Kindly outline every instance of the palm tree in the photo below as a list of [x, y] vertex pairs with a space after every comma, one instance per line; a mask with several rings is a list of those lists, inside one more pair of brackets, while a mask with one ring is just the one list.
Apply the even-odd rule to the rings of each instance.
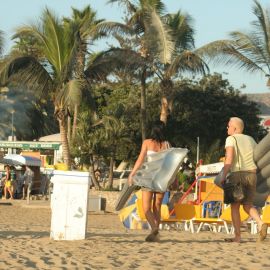
[[[93, 43], [97, 39], [104, 35], [99, 29], [98, 26], [104, 20], [98, 20], [96, 16], [96, 12], [92, 10], [90, 6], [86, 6], [83, 10], [79, 10], [74, 8], [71, 9], [73, 13], [71, 18], [64, 18], [64, 22], [68, 27], [72, 27], [76, 30], [75, 35], [78, 46], [74, 70], [74, 78], [81, 81], [83, 84], [83, 88], [84, 92], [89, 91], [89, 85], [84, 73], [86, 57], [87, 53], [87, 46]], [[77, 124], [77, 120], [78, 108], [79, 104], [76, 103], [74, 107], [73, 124], [71, 140], [75, 139], [74, 138]]]
[[264, 10], [258, 1], [254, 0], [253, 12], [257, 19], [251, 23], [252, 29], [250, 32], [244, 32], [234, 31], [230, 33], [230, 39], [224, 40], [218, 40], [205, 45], [199, 49], [199, 53], [203, 56], [208, 57], [210, 61], [220, 64], [221, 63], [228, 65], [235, 66], [251, 73], [258, 72], [264, 74], [268, 79], [267, 85], [270, 86], [270, 14], [268, 10]]
[[[161, 92], [161, 113], [160, 117], [162, 121], [166, 122], [171, 106], [173, 82], [173, 76], [185, 72], [200, 73], [204, 74], [208, 68], [204, 61], [199, 57], [194, 49], [194, 39], [193, 37], [194, 31], [191, 26], [191, 16], [183, 14], [179, 11], [175, 14], [165, 14], [165, 5], [159, 0], [140, 0], [136, 6], [132, 1], [124, 0], [111, 0], [108, 2], [113, 3], [117, 2], [126, 6], [127, 9], [131, 15], [127, 23], [133, 28], [138, 41], [138, 50], [148, 63], [148, 68], [150, 68], [160, 80]], [[147, 78], [145, 76], [146, 72], [142, 72], [142, 96], [145, 96], [145, 82]]]
[[70, 156], [70, 152], [67, 137], [66, 120], [69, 113], [69, 108], [74, 102], [74, 93], [80, 93], [81, 86], [79, 80], [71, 80], [73, 71], [76, 53], [78, 49], [78, 44], [75, 37], [75, 31], [71, 28], [65, 27], [51, 11], [45, 9], [42, 15], [40, 24], [31, 25], [19, 28], [13, 38], [20, 38], [22, 39], [31, 37], [35, 41], [34, 46], [38, 53], [34, 56], [15, 50], [7, 57], [3, 61], [0, 66], [0, 75], [6, 82], [10, 81], [16, 77], [16, 82], [20, 83], [19, 79], [30, 88], [40, 92], [43, 96], [52, 100], [55, 109], [54, 113], [59, 124], [60, 131], [63, 149], [63, 156], [64, 162], [69, 168], [71, 163]]
[[208, 69], [207, 65], [203, 60], [197, 53], [195, 49], [194, 38], [194, 30], [192, 27], [192, 18], [187, 14], [183, 14], [180, 10], [174, 14], [167, 14], [161, 18], [169, 27], [172, 38], [174, 42], [174, 48], [173, 52], [171, 56], [171, 61], [162, 65], [162, 63], [155, 63], [155, 71], [156, 75], [160, 78], [160, 85], [162, 98], [161, 99], [161, 109], [160, 120], [166, 123], [169, 113], [172, 109], [173, 98], [174, 94], [174, 87], [173, 78], [177, 75], [182, 78], [185, 73], [200, 74], [205, 74]]
[[112, 74], [114, 78], [118, 78], [123, 81], [127, 83], [136, 83], [140, 82], [141, 86], [141, 109], [140, 107], [141, 115], [141, 122], [142, 140], [144, 140], [146, 136], [146, 79], [149, 75], [145, 58], [141, 56], [141, 54], [130, 48], [113, 48], [108, 50], [92, 56], [87, 63], [87, 67], [85, 72], [87, 76], [90, 80], [97, 81], [108, 81]]

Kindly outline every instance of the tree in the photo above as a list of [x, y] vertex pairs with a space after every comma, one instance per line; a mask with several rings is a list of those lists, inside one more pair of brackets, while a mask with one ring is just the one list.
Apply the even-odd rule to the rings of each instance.
[[194, 30], [192, 26], [192, 19], [189, 14], [185, 14], [180, 11], [174, 14], [167, 14], [164, 16], [162, 18], [169, 27], [172, 38], [174, 42], [174, 48], [173, 52], [171, 56], [171, 61], [162, 65], [162, 63], [156, 63], [155, 67], [155, 71], [157, 75], [160, 79], [161, 96], [161, 107], [160, 120], [166, 123], [169, 115], [172, 111], [173, 107], [173, 102], [174, 84], [173, 79], [177, 76], [181, 78], [185, 73], [198, 74], [206, 74], [206, 71], [208, 71], [208, 67], [204, 61], [197, 53], [195, 49], [194, 38]]
[[[260, 121], [258, 117], [259, 111], [257, 104], [248, 100], [245, 95], [241, 95], [239, 91], [230, 86], [228, 80], [223, 80], [220, 74], [207, 75], [198, 82], [194, 82], [182, 81], [176, 84], [177, 90], [173, 96], [175, 109], [172, 114], [168, 122], [168, 127], [171, 140], [174, 145], [189, 146], [197, 142], [195, 138], [200, 137], [201, 151], [203, 157], [211, 157], [208, 153], [211, 147], [216, 148], [215, 152], [222, 152], [227, 134], [226, 128], [229, 117], [237, 116], [243, 119], [245, 123], [245, 133], [250, 135], [257, 139], [260, 132]], [[218, 144], [217, 140], [219, 140], [219, 151], [217, 147]], [[194, 160], [195, 158], [195, 153], [192, 153]]]
[[[208, 68], [204, 61], [199, 56], [194, 49], [194, 41], [193, 37], [194, 31], [191, 25], [191, 18], [188, 14], [184, 14], [179, 11], [175, 14], [165, 14], [165, 5], [159, 0], [142, 0], [133, 4], [134, 1], [111, 0], [110, 3], [118, 2], [126, 7], [130, 15], [127, 24], [132, 27], [137, 38], [137, 43], [138, 50], [141, 55], [148, 63], [142, 74], [142, 89], [145, 88], [145, 82], [147, 78], [145, 76], [147, 68], [150, 68], [160, 80], [161, 96], [161, 108], [160, 119], [166, 123], [170, 109], [172, 109], [171, 94], [173, 86], [173, 76], [181, 74], [185, 72], [198, 73], [204, 74]], [[145, 97], [145, 89], [141, 95]]]
[[89, 168], [90, 175], [96, 190], [100, 190], [100, 185], [96, 178], [94, 171], [94, 156], [99, 153], [99, 143], [98, 139], [99, 135], [98, 131], [93, 127], [94, 120], [93, 115], [88, 108], [87, 104], [83, 104], [82, 109], [79, 113], [77, 131], [75, 136], [76, 140], [75, 139], [73, 144], [71, 150], [74, 157], [79, 158], [80, 165], [90, 165]]
[[[104, 35], [99, 29], [98, 25], [105, 20], [101, 20], [97, 19], [96, 12], [92, 10], [90, 6], [87, 6], [81, 11], [72, 7], [72, 18], [64, 18], [64, 23], [69, 27], [73, 27], [75, 30], [75, 36], [78, 48], [76, 53], [76, 57], [74, 69], [74, 78], [82, 82], [82, 88], [85, 92], [89, 91], [89, 85], [84, 72], [88, 45], [93, 43], [97, 39]], [[72, 140], [74, 139], [77, 123], [77, 119], [78, 109], [79, 103], [76, 103], [75, 104], [74, 109], [72, 134], [71, 139]], [[92, 98], [89, 93], [85, 93], [84, 97]], [[78, 102], [82, 99], [77, 99]]]
[[264, 10], [258, 1], [254, 0], [253, 12], [257, 19], [251, 23], [252, 30], [248, 33], [236, 31], [230, 33], [230, 39], [224, 40], [218, 40], [210, 43], [200, 48], [199, 53], [204, 56], [208, 57], [211, 62], [218, 63], [223, 63], [226, 65], [233, 65], [250, 73], [257, 72], [263, 73], [268, 79], [267, 85], [270, 85], [270, 60], [270, 14], [268, 10]]
[[1, 64], [0, 69], [0, 73], [5, 82], [11, 81], [15, 78], [18, 84], [22, 82], [30, 88], [35, 90], [45, 97], [51, 99], [54, 105], [54, 113], [59, 125], [63, 150], [64, 163], [69, 167], [71, 162], [70, 157], [70, 152], [67, 137], [66, 120], [69, 112], [68, 108], [74, 103], [73, 97], [73, 93], [79, 93], [81, 86], [79, 80], [71, 80], [76, 53], [78, 49], [78, 45], [76, 41], [74, 29], [65, 27], [51, 11], [45, 9], [42, 15], [40, 24], [31, 25], [19, 28], [13, 38], [20, 38], [22, 39], [31, 37], [35, 41], [34, 46], [38, 53], [34, 56], [15, 50], [8, 56], [4, 60]]
[[120, 144], [126, 144], [131, 143], [131, 141], [128, 135], [128, 133], [124, 124], [121, 120], [119, 120], [113, 116], [103, 116], [103, 118], [99, 121], [98, 125], [100, 126], [100, 135], [101, 147], [105, 150], [104, 152], [107, 157], [109, 157], [110, 162], [109, 169], [109, 175], [107, 188], [111, 189], [113, 188], [113, 171], [114, 165], [117, 149]]

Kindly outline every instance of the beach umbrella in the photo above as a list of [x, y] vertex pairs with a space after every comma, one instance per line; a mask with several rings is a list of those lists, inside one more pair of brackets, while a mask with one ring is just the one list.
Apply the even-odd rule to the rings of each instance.
[[0, 164], [1, 163], [13, 166], [24, 165], [40, 167], [41, 165], [41, 160], [38, 158], [29, 156], [25, 156], [16, 154], [7, 154], [0, 160]]
[[[141, 207], [139, 207], [141, 203], [142, 198], [142, 194], [141, 190], [140, 190], [133, 194], [133, 195], [129, 201], [127, 202], [126, 206], [119, 211], [119, 216], [120, 220], [126, 228], [131, 229], [149, 229], [150, 227], [148, 223], [143, 216]], [[166, 192], [162, 203], [161, 215], [166, 217], [167, 219], [169, 216], [169, 212], [167, 204], [169, 200], [169, 192]]]

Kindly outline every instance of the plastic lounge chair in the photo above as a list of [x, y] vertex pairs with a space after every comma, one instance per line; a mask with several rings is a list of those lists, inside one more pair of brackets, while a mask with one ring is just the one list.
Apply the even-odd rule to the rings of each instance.
[[[198, 234], [200, 231], [205, 225], [209, 227], [210, 231], [216, 232], [220, 232], [222, 228], [223, 227], [224, 227], [227, 234], [230, 234], [234, 232], [234, 228], [231, 224], [232, 224], [231, 215], [231, 208], [230, 206], [226, 208], [225, 208], [219, 218], [194, 218], [194, 219], [190, 221], [194, 224], [199, 224], [197, 231]], [[248, 219], [248, 214], [246, 213], [241, 204], [240, 209], [240, 214], [241, 222]], [[228, 224], [230, 224], [231, 225], [231, 226], [229, 230]]]
[[169, 224], [173, 223], [180, 224], [184, 223], [184, 227], [185, 231], [192, 231], [190, 232], [194, 233], [194, 228], [193, 223], [190, 222], [192, 219], [196, 217], [197, 213], [196, 208], [194, 205], [188, 204], [175, 204], [174, 209], [175, 217], [171, 217], [167, 219], [164, 219], [160, 222], [163, 224]]
[[116, 177], [120, 179], [121, 179], [132, 170], [127, 169], [128, 163], [127, 161], [121, 161], [121, 162], [117, 168], [113, 171], [114, 177]]

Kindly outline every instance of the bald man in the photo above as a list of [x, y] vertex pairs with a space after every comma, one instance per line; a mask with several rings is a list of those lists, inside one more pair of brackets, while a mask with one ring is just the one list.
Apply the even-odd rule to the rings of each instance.
[[244, 198], [238, 202], [231, 203], [231, 209], [232, 221], [235, 231], [235, 237], [224, 240], [228, 242], [240, 242], [241, 240], [240, 227], [241, 223], [239, 206], [242, 204], [245, 212], [253, 218], [257, 222], [259, 231], [259, 241], [263, 241], [266, 237], [267, 233], [267, 224], [263, 223], [256, 209], [253, 205], [256, 189], [256, 183], [257, 179], [256, 174], [256, 166], [253, 160], [253, 153], [256, 143], [253, 138], [247, 135], [243, 134], [244, 126], [243, 120], [237, 117], [231, 117], [228, 123], [227, 130], [228, 136], [225, 143], [225, 148], [226, 152], [224, 166], [224, 171], [222, 181], [223, 184], [227, 175], [230, 171], [229, 181], [238, 184], [241, 180], [244, 192]]

